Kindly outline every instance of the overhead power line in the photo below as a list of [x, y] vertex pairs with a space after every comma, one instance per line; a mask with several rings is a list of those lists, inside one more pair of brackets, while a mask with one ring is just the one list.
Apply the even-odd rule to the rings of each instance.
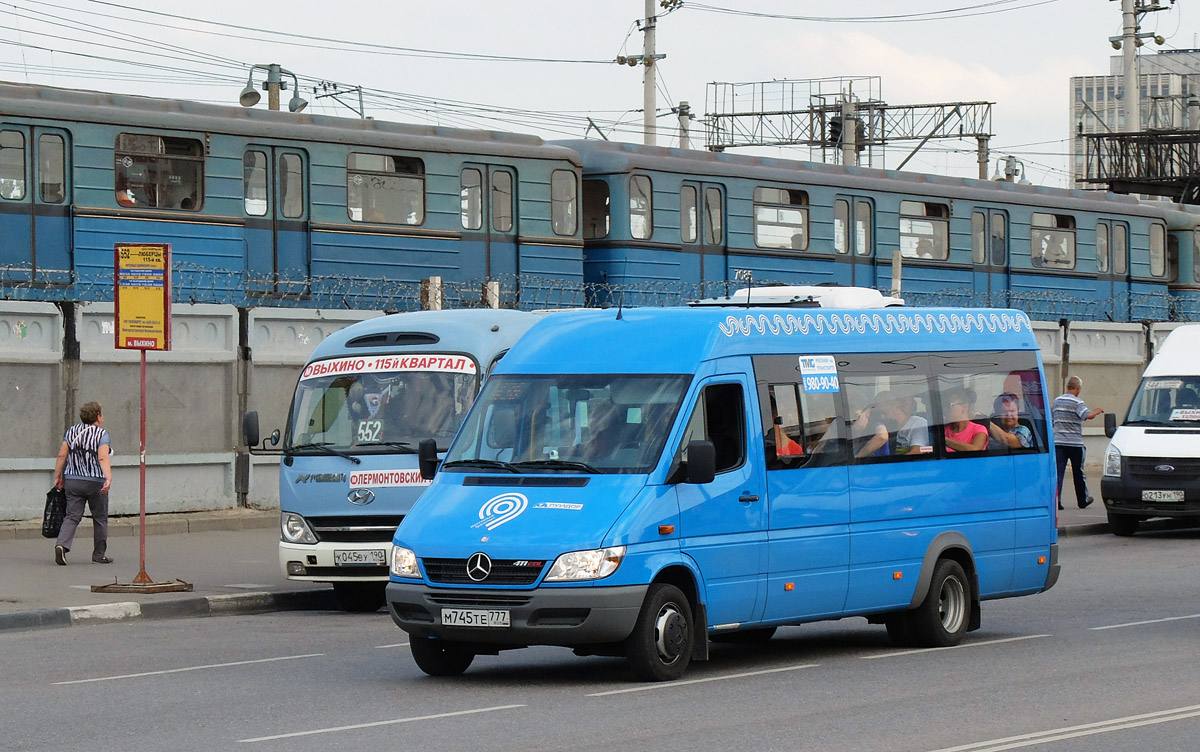
[[746, 17], [826, 23], [899, 23], [932, 21], [994, 14], [1029, 8], [1058, 2], [1061, 0], [992, 0], [980, 4], [940, 10], [888, 15], [862, 16], [812, 16], [770, 13], [688, 2], [683, 3], [682, 9]]

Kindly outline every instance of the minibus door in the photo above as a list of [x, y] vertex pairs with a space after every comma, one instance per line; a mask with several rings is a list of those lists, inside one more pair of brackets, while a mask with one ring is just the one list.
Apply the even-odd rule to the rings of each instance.
[[464, 274], [467, 279], [500, 280], [503, 287], [515, 287], [520, 268], [517, 239], [518, 230], [517, 199], [516, 195], [517, 177], [512, 167], [480, 164], [466, 164], [461, 171], [462, 219], [465, 239], [474, 240], [482, 245], [481, 253], [464, 256]]
[[308, 292], [311, 273], [311, 229], [309, 217], [306, 155], [301, 151], [279, 147], [253, 145], [244, 154], [244, 193], [246, 264], [249, 277], [247, 285], [251, 292], [274, 294]]
[[1009, 281], [1008, 250], [1008, 212], [980, 209], [972, 213], [972, 258], [974, 273], [974, 289], [980, 298], [979, 304], [991, 307], [1006, 307], [1010, 304], [1008, 299]]
[[694, 560], [705, 582], [709, 625], [733, 625], [758, 619], [764, 599], [762, 574], [765, 566], [767, 518], [766, 511], [765, 472], [760, 461], [751, 461], [747, 448], [753, 446], [748, 433], [747, 402], [750, 386], [744, 376], [733, 375], [710, 378], [701, 389], [680, 445], [679, 456], [685, 458], [688, 442], [696, 440], [711, 440], [716, 450], [716, 476], [710, 483], [698, 485], [681, 482], [676, 487], [680, 516], [680, 542], [683, 552]]

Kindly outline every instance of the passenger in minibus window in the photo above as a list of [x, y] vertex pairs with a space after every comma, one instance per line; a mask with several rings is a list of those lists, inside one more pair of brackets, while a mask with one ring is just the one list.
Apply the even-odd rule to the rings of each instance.
[[947, 452], [981, 451], [986, 448], [988, 437], [988, 430], [981, 425], [971, 421], [971, 407], [974, 401], [974, 394], [968, 389], [955, 389], [949, 393], [946, 405], [946, 424], [944, 429]]
[[1016, 394], [1006, 393], [998, 396], [994, 403], [994, 417], [989, 423], [989, 431], [991, 439], [989, 443], [989, 448], [1001, 449], [1006, 448], [1012, 449], [1029, 448], [1033, 447], [1033, 438], [1029, 428], [1019, 423], [1019, 399]]

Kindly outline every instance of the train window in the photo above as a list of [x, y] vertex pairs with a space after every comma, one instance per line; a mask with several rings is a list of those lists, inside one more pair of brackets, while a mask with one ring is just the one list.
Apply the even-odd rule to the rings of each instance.
[[514, 190], [512, 173], [506, 171], [498, 170], [491, 173], [491, 207], [492, 229], [498, 232], [509, 232], [513, 231], [514, 207]]
[[268, 205], [268, 179], [267, 156], [265, 152], [257, 151], [248, 151], [244, 154], [243, 163], [244, 204], [246, 214], [250, 216], [263, 216], [267, 213]]
[[991, 219], [991, 265], [996, 266], [1004, 266], [1007, 262], [1007, 219], [1004, 213], [993, 213]]
[[583, 233], [584, 239], [595, 239], [608, 237], [610, 227], [610, 193], [608, 183], [602, 180], [584, 180], [583, 185], [583, 218], [584, 222]]
[[949, 243], [949, 205], [930, 202], [908, 201], [900, 201], [900, 248], [902, 256], [912, 258], [943, 260], [948, 259]]
[[680, 188], [680, 216], [681, 242], [692, 243], [697, 240], [697, 192], [695, 187], [685, 185]]
[[1114, 274], [1125, 275], [1128, 269], [1128, 244], [1127, 246], [1128, 230], [1127, 226], [1123, 223], [1113, 223], [1112, 251], [1112, 266]]
[[11, 200], [19, 200], [24, 199], [26, 191], [26, 167], [25, 140], [23, 132], [3, 129], [0, 133], [0, 197]]
[[872, 206], [870, 202], [858, 199], [855, 204], [855, 231], [856, 253], [861, 256], [873, 255], [872, 218]]
[[1155, 223], [1150, 226], [1149, 251], [1150, 272], [1152, 276], [1159, 277], [1164, 276], [1166, 270], [1165, 247], [1165, 226]]
[[834, 215], [833, 242], [835, 253], [844, 254], [848, 252], [849, 246], [848, 232], [849, 224], [849, 202], [843, 199], [839, 199], [834, 201]]
[[724, 238], [723, 231], [723, 211], [722, 192], [717, 188], [710, 187], [705, 189], [704, 196], [704, 214], [706, 221], [704, 230], [706, 245], [717, 245], [723, 243]]
[[44, 134], [39, 137], [38, 147], [39, 157], [39, 166], [37, 178], [39, 197], [43, 203], [52, 204], [62, 203], [65, 199], [65, 150], [63, 137], [52, 134]]
[[351, 220], [378, 223], [412, 225], [421, 225], [424, 221], [424, 202], [425, 174], [423, 161], [417, 158], [365, 153], [351, 153], [347, 160], [347, 211]]
[[279, 158], [279, 196], [281, 213], [284, 218], [299, 218], [303, 216], [305, 203], [302, 161], [299, 155], [294, 153], [282, 153]]
[[982, 264], [986, 262], [986, 243], [987, 239], [986, 224], [986, 215], [982, 212], [977, 211], [972, 213], [971, 229], [972, 245], [972, 261], [976, 264]]
[[577, 180], [574, 172], [563, 170], [552, 171], [551, 180], [551, 209], [552, 229], [556, 235], [574, 235], [577, 228]]
[[482, 174], [480, 170], [472, 168], [462, 170], [460, 184], [460, 200], [461, 224], [464, 229], [477, 230], [482, 227]]
[[637, 239], [648, 239], [652, 236], [653, 228], [653, 208], [652, 185], [649, 176], [635, 175], [629, 179], [629, 195], [630, 229], [631, 237]]
[[798, 190], [765, 187], [759, 186], [754, 189], [754, 232], [755, 242], [758, 247], [797, 250], [806, 250], [808, 246], [808, 197], [806, 192]]
[[1073, 216], [1034, 212], [1031, 217], [1031, 262], [1034, 267], [1061, 269], [1074, 269], [1076, 261], [1075, 230], [1075, 221]]
[[1096, 251], [1097, 271], [1101, 273], [1107, 273], [1109, 268], [1109, 226], [1105, 223], [1098, 223], [1096, 230]]
[[124, 207], [171, 209], [198, 211], [204, 194], [204, 150], [200, 140], [144, 134], [120, 133], [117, 137], [115, 150], [114, 187], [117, 203]]

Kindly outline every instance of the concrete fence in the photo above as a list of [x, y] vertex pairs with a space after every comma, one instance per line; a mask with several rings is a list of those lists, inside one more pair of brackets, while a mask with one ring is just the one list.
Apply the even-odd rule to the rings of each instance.
[[[248, 409], [258, 410], [264, 436], [277, 427], [282, 429], [300, 368], [320, 340], [354, 322], [381, 315], [372, 311], [331, 311], [271, 308], [240, 309], [226, 305], [173, 305], [171, 351], [147, 353], [146, 503], [148, 513], [223, 509], [238, 506], [278, 508], [278, 457], [249, 456], [240, 440], [241, 415]], [[134, 514], [139, 508], [139, 352], [114, 349], [112, 304], [0, 303], [0, 521], [40, 517], [64, 429], [78, 420], [78, 406], [93, 400], [101, 402], [115, 451], [111, 514]], [[1083, 377], [1085, 402], [1123, 416], [1149, 356], [1175, 324], [1034, 323], [1042, 354], [1051, 398], [1060, 392], [1068, 374]], [[1106, 443], [1100, 418], [1085, 426], [1089, 466], [1099, 464]]]

